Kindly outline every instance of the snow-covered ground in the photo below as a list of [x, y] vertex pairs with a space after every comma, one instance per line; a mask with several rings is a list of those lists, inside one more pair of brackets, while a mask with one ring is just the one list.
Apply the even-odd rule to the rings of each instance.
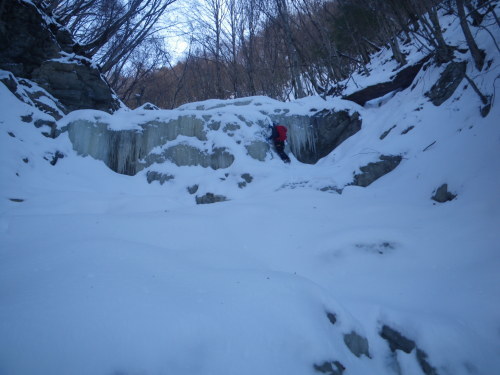
[[[283, 164], [276, 158], [263, 162], [240, 156], [232, 169], [216, 171], [199, 167], [175, 167], [176, 180], [148, 185], [144, 173], [131, 177], [114, 173], [100, 161], [76, 155], [66, 133], [53, 140], [42, 135], [42, 129], [20, 120], [25, 115], [42, 118], [46, 115], [16, 98], [0, 84], [0, 160], [0, 375], [172, 374], [288, 374], [314, 374], [326, 362], [340, 361], [346, 375], [387, 374], [423, 375], [415, 350], [392, 352], [380, 333], [386, 324], [415, 342], [437, 374], [496, 374], [500, 367], [500, 106], [495, 101], [487, 118], [479, 116], [480, 101], [465, 80], [447, 102], [437, 108], [423, 96], [445, 67], [433, 67], [419, 73], [416, 88], [398, 93], [384, 104], [356, 108], [363, 120], [363, 129], [315, 165]], [[403, 162], [393, 171], [367, 187], [347, 186], [360, 166], [378, 159], [380, 154], [403, 155]], [[468, 73], [486, 94], [493, 95], [498, 88], [499, 56], [486, 33], [478, 40], [493, 61], [488, 71], [477, 73], [469, 62]], [[231, 201], [199, 206], [185, 190], [194, 175], [210, 191], [227, 195]], [[344, 343], [345, 336], [353, 332], [368, 339], [370, 355], [355, 356]], [[431, 200], [434, 190], [445, 182], [457, 198], [442, 204]], [[226, 188], [228, 180], [244, 172], [250, 172], [254, 179], [243, 189]], [[374, 61], [370, 83], [386, 80], [380, 61], [387, 61], [387, 54]], [[448, 27], [456, 45], [462, 37], [456, 24]], [[319, 191], [324, 186], [344, 187], [342, 193]], [[56, 150], [66, 155], [51, 166]], [[338, 318], [334, 325], [327, 316], [329, 312]], [[354, 77], [357, 85], [363, 85], [363, 77]], [[396, 125], [382, 141], [380, 135]]]

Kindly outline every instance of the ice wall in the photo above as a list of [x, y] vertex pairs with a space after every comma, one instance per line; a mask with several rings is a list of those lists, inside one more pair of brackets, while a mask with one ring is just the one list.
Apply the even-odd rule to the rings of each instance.
[[338, 111], [309, 105], [300, 106], [295, 103], [283, 103], [264, 97], [254, 97], [230, 101], [220, 101], [216, 100], [189, 104], [172, 111], [155, 110], [151, 111], [139, 110], [107, 115], [97, 111], [82, 111], [71, 116], [62, 130], [67, 130], [75, 150], [82, 155], [89, 155], [106, 163], [110, 168], [119, 173], [133, 175], [155, 163], [162, 163], [169, 161], [179, 166], [201, 166], [207, 168], [217, 169], [230, 167], [237, 158], [249, 157], [264, 162], [270, 154], [271, 147], [269, 139], [272, 123], [280, 123], [288, 127], [288, 149], [299, 161], [312, 164], [330, 152], [347, 137], [360, 129], [361, 121], [356, 113], [352, 114], [347, 110]]
[[313, 125], [312, 116], [296, 115], [289, 116], [283, 115], [272, 115], [271, 117], [274, 122], [285, 125], [288, 129], [288, 133], [287, 133], [290, 150], [297, 158], [299, 160], [303, 159], [304, 155], [316, 152], [316, 145], [317, 135]]
[[[269, 146], [262, 136], [260, 140], [253, 137], [250, 142], [244, 142], [234, 137], [235, 126], [221, 126], [220, 122], [213, 120], [210, 116], [200, 117], [193, 115], [181, 115], [176, 118], [167, 121], [159, 119], [145, 122], [139, 125], [137, 129], [125, 130], [116, 130], [110, 129], [110, 124], [101, 119], [79, 119], [72, 121], [65, 127], [75, 150], [84, 156], [89, 155], [96, 159], [102, 160], [113, 170], [121, 174], [133, 175], [154, 163], [161, 163], [168, 160], [179, 166], [190, 166], [197, 165], [214, 169], [227, 168], [234, 162], [235, 158], [229, 149], [241, 148], [246, 147], [246, 152], [249, 156], [262, 161], [269, 150]], [[209, 132], [212, 138], [206, 137]]]

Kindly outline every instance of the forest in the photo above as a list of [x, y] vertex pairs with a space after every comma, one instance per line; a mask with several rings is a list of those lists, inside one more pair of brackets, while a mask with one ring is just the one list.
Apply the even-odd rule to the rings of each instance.
[[[37, 0], [41, 5], [75, 36], [80, 53], [97, 61], [108, 82], [126, 104], [133, 108], [149, 102], [163, 108], [174, 108], [185, 103], [213, 98], [222, 99], [259, 95], [285, 100], [313, 95], [334, 95], [343, 89], [340, 83], [357, 71], [369, 76], [370, 55], [384, 48], [391, 48], [393, 58], [402, 66], [408, 64], [400, 46], [413, 44], [433, 55], [438, 63], [445, 63], [453, 59], [455, 47], [446, 43], [442, 34], [447, 25], [441, 24], [438, 9], [443, 8], [459, 21], [477, 70], [482, 70], [485, 60], [485, 52], [479, 49], [470, 30], [470, 24], [487, 30], [494, 40], [493, 34], [489, 29], [495, 30], [500, 24], [495, 11], [496, 2], [490, 0], [214, 0]], [[179, 57], [173, 53], [172, 41], [180, 41], [187, 47]], [[496, 24], [492, 25], [482, 24], [486, 14], [492, 14]]]

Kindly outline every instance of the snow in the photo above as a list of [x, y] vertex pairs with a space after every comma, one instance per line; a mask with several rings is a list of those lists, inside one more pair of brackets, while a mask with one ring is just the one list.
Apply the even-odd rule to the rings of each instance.
[[[114, 173], [100, 161], [77, 155], [65, 131], [56, 139], [47, 138], [30, 123], [21, 122], [20, 117], [32, 113], [35, 119], [48, 115], [20, 101], [0, 84], [0, 157], [3, 163], [0, 173], [0, 373], [16, 375], [47, 374], [315, 374], [314, 366], [339, 360], [346, 368], [345, 375], [386, 374], [423, 374], [415, 353], [392, 352], [378, 333], [387, 324], [416, 342], [438, 374], [494, 374], [500, 367], [500, 245], [500, 148], [499, 107], [495, 100], [487, 118], [479, 116], [480, 100], [464, 80], [450, 100], [436, 108], [423, 96], [444, 68], [433, 67], [419, 73], [416, 86], [384, 99], [380, 105], [363, 107], [337, 99], [308, 98], [285, 104], [263, 97], [193, 103], [171, 111], [120, 110], [112, 116], [96, 111], [75, 111], [58, 122], [59, 130], [75, 119], [106, 122], [112, 130], [135, 130], [146, 121], [171, 119], [186, 114], [213, 116], [230, 123], [238, 114], [258, 123], [277, 110], [304, 117], [312, 108], [338, 108], [360, 111], [363, 129], [315, 165], [303, 165], [293, 158], [289, 166], [274, 157], [261, 162], [235, 151], [236, 162], [227, 169], [176, 166], [170, 162], [154, 165], [155, 170], [176, 175], [174, 181], [146, 183], [145, 170], [132, 177]], [[366, 188], [348, 185], [361, 166], [377, 160], [380, 155], [403, 155], [401, 165]], [[487, 95], [497, 91], [498, 56], [487, 33], [477, 39], [494, 63], [478, 76], [469, 62], [468, 73]], [[343, 335], [354, 331], [368, 339], [371, 358], [354, 356], [344, 344]], [[199, 183], [198, 196], [210, 192], [227, 196], [230, 201], [199, 206], [185, 188]], [[430, 199], [435, 189], [445, 182], [458, 198], [440, 205]], [[365, 85], [386, 80], [375, 60], [370, 78], [356, 77], [356, 83]], [[242, 173], [250, 173], [254, 180], [241, 189]], [[216, 132], [208, 132], [207, 137], [218, 136], [217, 144], [232, 142]], [[449, 37], [459, 45], [462, 35], [449, 28]], [[54, 165], [49, 164], [57, 150], [66, 155]], [[258, 134], [245, 125], [242, 139]], [[337, 323], [330, 324], [326, 312], [336, 313]], [[343, 189], [341, 195], [334, 190], [320, 191], [327, 186]], [[380, 135], [395, 124], [395, 128], [381, 141]], [[170, 144], [194, 141], [182, 136]]]

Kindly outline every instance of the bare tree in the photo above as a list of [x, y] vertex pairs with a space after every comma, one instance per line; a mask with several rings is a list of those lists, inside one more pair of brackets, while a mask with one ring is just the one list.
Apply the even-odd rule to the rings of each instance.
[[475, 66], [480, 72], [484, 66], [485, 55], [484, 51], [480, 50], [477, 45], [471, 32], [469, 27], [464, 8], [464, 0], [456, 0], [457, 9], [461, 27], [463, 32], [471, 54], [475, 64]]

